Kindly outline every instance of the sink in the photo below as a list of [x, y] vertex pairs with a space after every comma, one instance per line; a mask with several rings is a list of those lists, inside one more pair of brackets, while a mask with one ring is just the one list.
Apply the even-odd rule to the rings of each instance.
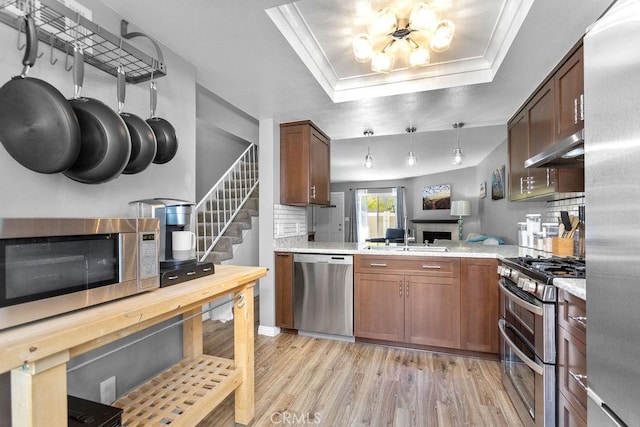
[[384, 251], [391, 252], [407, 252], [405, 251], [414, 252], [446, 252], [450, 250], [446, 247], [442, 246], [409, 246], [408, 247], [402, 246], [369, 246], [365, 249]]

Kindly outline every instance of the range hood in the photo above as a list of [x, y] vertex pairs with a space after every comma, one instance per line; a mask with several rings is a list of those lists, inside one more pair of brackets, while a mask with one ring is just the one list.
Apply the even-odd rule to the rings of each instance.
[[551, 146], [546, 150], [526, 160], [524, 164], [525, 168], [548, 167], [584, 167], [584, 129]]

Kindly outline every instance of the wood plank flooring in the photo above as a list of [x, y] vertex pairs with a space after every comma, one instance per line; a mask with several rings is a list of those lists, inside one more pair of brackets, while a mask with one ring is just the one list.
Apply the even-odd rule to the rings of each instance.
[[[350, 343], [286, 334], [273, 337], [256, 335], [255, 354], [256, 414], [252, 426], [294, 425], [341, 426], [521, 426], [519, 419], [500, 381], [499, 362], [473, 358], [452, 356], [438, 353], [357, 343]], [[225, 323], [206, 321], [204, 325], [204, 349], [207, 354], [229, 358], [233, 357], [233, 322]], [[233, 394], [206, 417], [198, 426], [234, 426]]]

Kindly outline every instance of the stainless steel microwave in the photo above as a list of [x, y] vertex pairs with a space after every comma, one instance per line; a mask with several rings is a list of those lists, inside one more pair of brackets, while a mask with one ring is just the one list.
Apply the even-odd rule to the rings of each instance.
[[124, 297], [159, 287], [159, 220], [150, 218], [0, 218], [0, 330]]

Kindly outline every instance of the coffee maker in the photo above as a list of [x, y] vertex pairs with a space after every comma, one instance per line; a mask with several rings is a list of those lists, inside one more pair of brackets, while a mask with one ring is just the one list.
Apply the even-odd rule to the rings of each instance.
[[195, 252], [192, 258], [178, 260], [173, 258], [172, 232], [177, 231], [194, 231], [192, 217], [194, 203], [180, 199], [155, 198], [129, 202], [132, 215], [136, 217], [157, 218], [160, 224], [160, 287], [166, 286], [214, 273], [214, 268], [212, 262], [202, 263], [198, 262]]

